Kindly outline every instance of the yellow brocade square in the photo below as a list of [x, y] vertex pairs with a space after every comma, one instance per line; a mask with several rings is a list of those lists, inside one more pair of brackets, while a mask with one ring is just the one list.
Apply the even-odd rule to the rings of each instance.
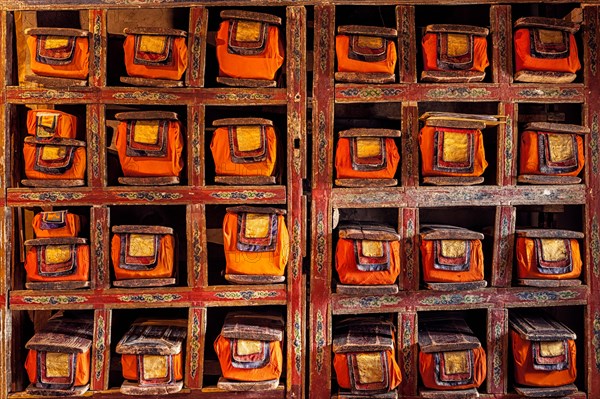
[[69, 359], [70, 355], [65, 353], [47, 352], [46, 355], [46, 377], [53, 378], [62, 377], [66, 377], [70, 376]]
[[542, 357], [554, 357], [564, 355], [564, 345], [563, 341], [544, 341], [540, 343], [540, 353]]
[[466, 241], [462, 240], [441, 240], [441, 253], [443, 257], [451, 258], [464, 257], [466, 250]]
[[447, 50], [448, 56], [455, 57], [464, 55], [469, 52], [470, 48], [470, 39], [468, 35], [464, 34], [452, 34], [448, 33], [447, 36]]
[[64, 213], [62, 212], [46, 212], [42, 215], [44, 215], [43, 219], [47, 222], [62, 222], [63, 220]]
[[149, 35], [140, 35], [139, 49], [140, 51], [150, 53], [161, 54], [165, 51], [167, 37], [165, 36]]
[[538, 29], [538, 31], [539, 37], [542, 43], [547, 44], [562, 44], [563, 40], [563, 36], [562, 31], [556, 30], [555, 30]]
[[364, 36], [360, 35], [357, 40], [360, 47], [374, 49], [378, 49], [382, 47], [383, 45], [383, 38], [379, 37], [368, 36]]
[[47, 36], [44, 45], [46, 49], [56, 49], [63, 48], [67, 46], [69, 42], [69, 37], [59, 36]]
[[262, 348], [262, 341], [252, 340], [248, 340], [238, 339], [236, 347], [236, 354], [240, 356], [245, 356], [260, 353]]
[[68, 245], [48, 245], [45, 250], [45, 263], [50, 264], [55, 264], [67, 262], [71, 257], [71, 247]]
[[381, 241], [366, 240], [362, 240], [362, 254], [367, 257], [382, 257], [384, 254], [383, 242]]
[[248, 238], [265, 238], [269, 234], [271, 221], [271, 216], [268, 214], [257, 214], [247, 213], [246, 216], [246, 223], [245, 227], [244, 236]]
[[466, 162], [469, 158], [469, 139], [468, 134], [448, 132], [444, 132], [443, 137], [443, 160], [447, 162]]
[[382, 151], [381, 140], [378, 138], [356, 138], [356, 149], [358, 158], [366, 158], [375, 157], [380, 155]]
[[567, 134], [547, 134], [550, 156], [550, 160], [553, 162], [559, 162], [569, 160], [574, 157], [573, 140], [572, 136]]
[[564, 260], [567, 256], [567, 250], [564, 239], [542, 239], [541, 242], [543, 259], [547, 261], [559, 261]]
[[47, 145], [42, 147], [41, 156], [42, 160], [47, 161], [61, 160], [65, 158], [66, 154], [66, 146], [53, 146]]
[[444, 352], [442, 355], [444, 356], [444, 368], [445, 374], [449, 375], [456, 374], [463, 374], [469, 372], [469, 360], [468, 351], [452, 351], [448, 352]]
[[382, 366], [381, 355], [378, 351], [373, 353], [362, 353], [356, 354], [356, 359], [358, 371], [358, 379], [361, 384], [367, 384], [381, 382], [384, 380], [384, 371]]
[[234, 39], [239, 42], [255, 42], [259, 40], [261, 36], [262, 24], [261, 22], [253, 21], [237, 21], [237, 27]]
[[136, 121], [133, 136], [133, 140], [138, 143], [143, 144], [155, 144], [158, 142], [159, 124], [160, 121], [156, 120], [150, 120], [146, 121]]
[[131, 234], [129, 237], [129, 248], [128, 255], [134, 257], [147, 257], [154, 256], [155, 252], [155, 239], [154, 235], [146, 234]]
[[262, 144], [261, 126], [238, 126], [235, 130], [237, 140], [237, 144], [239, 151], [244, 152], [255, 151], [261, 148]]
[[143, 379], [148, 380], [156, 379], [161, 378], [166, 378], [168, 370], [167, 363], [167, 356], [151, 355], [143, 355], [143, 368], [144, 372]]

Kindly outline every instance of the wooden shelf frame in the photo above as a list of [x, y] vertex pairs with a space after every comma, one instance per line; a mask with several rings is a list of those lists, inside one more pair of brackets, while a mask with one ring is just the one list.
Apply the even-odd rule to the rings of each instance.
[[[600, 301], [595, 292], [600, 286], [600, 237], [598, 233], [600, 206], [599, 156], [600, 74], [599, 38], [600, 12], [598, 5], [582, 3], [583, 19], [581, 32], [583, 46], [580, 53], [584, 69], [582, 82], [562, 85], [512, 83], [512, 6], [522, 2], [511, 1], [501, 4], [485, 1], [476, 4], [489, 4], [491, 32], [489, 38], [491, 83], [433, 84], [418, 82], [415, 10], [424, 5], [463, 5], [470, 2], [394, 2], [398, 35], [398, 83], [380, 85], [339, 83], [334, 82], [336, 6], [350, 4], [357, 7], [392, 5], [388, 2], [334, 1], [315, 4], [314, 25], [314, 57], [312, 108], [313, 126], [311, 229], [310, 320], [309, 390], [314, 398], [337, 397], [332, 388], [333, 371], [332, 336], [333, 319], [343, 315], [387, 314], [397, 321], [397, 359], [404, 380], [397, 390], [401, 398], [418, 398], [418, 312], [438, 310], [446, 311], [481, 310], [487, 315], [487, 335], [483, 343], [487, 353], [487, 378], [480, 390], [480, 397], [506, 399], [519, 397], [510, 385], [509, 369], [508, 314], [513, 307], [573, 306], [583, 309], [584, 318], [580, 321], [585, 333], [578, 338], [583, 349], [584, 367], [577, 371], [583, 376], [580, 391], [568, 398], [594, 398], [600, 394]], [[497, 127], [496, 182], [470, 187], [434, 187], [421, 185], [418, 142], [420, 103], [450, 103], [490, 102], [498, 105], [498, 114], [507, 116], [507, 125]], [[420, 266], [418, 242], [420, 208], [483, 207], [492, 208], [495, 216], [492, 240], [491, 263], [488, 288], [461, 292], [434, 292], [419, 287]], [[512, 269], [517, 206], [540, 205], [576, 205], [581, 207], [585, 237], [583, 286], [562, 288], [535, 288], [514, 286]], [[341, 295], [334, 292], [334, 221], [340, 208], [397, 208], [397, 228], [402, 237], [401, 270], [398, 295]], [[586, 139], [586, 165], [582, 184], [569, 186], [536, 186], [516, 185], [519, 104], [547, 104], [572, 103], [581, 105], [583, 123], [593, 132]], [[336, 105], [345, 104], [397, 103], [402, 136], [398, 142], [401, 155], [399, 186], [384, 188], [342, 188], [334, 186], [333, 156], [336, 131], [334, 127]]]
[[[113, 311], [142, 308], [184, 308], [188, 316], [188, 333], [185, 361], [184, 390], [172, 398], [303, 398], [305, 363], [305, 277], [302, 265], [306, 250], [305, 226], [306, 198], [302, 190], [302, 182], [306, 177], [306, 121], [307, 115], [306, 58], [307, 14], [305, 6], [292, 4], [277, 7], [283, 15], [286, 41], [285, 87], [268, 89], [205, 87], [205, 70], [208, 18], [218, 18], [218, 13], [210, 13], [213, 7], [229, 6], [225, 3], [172, 2], [154, 3], [152, 7], [185, 8], [189, 11], [188, 45], [190, 62], [185, 78], [186, 88], [170, 89], [107, 86], [108, 43], [107, 18], [108, 10], [137, 7], [131, 4], [91, 2], [77, 4], [31, 1], [16, 1], [0, 6], [0, 80], [3, 90], [0, 99], [0, 147], [4, 149], [0, 166], [1, 207], [0, 229], [3, 239], [0, 243], [0, 371], [0, 397], [30, 397], [24, 392], [12, 392], [16, 381], [24, 378], [23, 364], [16, 364], [10, 353], [16, 343], [24, 345], [27, 337], [19, 337], [18, 322], [23, 312], [53, 309], [86, 310], [94, 313], [94, 342], [92, 348], [90, 395], [96, 398], [128, 398], [109, 384], [109, 368], [111, 361], [111, 327]], [[229, 393], [212, 386], [203, 386], [205, 345], [205, 334], [209, 308], [234, 307], [276, 306], [285, 311], [286, 324], [284, 385], [275, 391]], [[187, 124], [187, 184], [167, 187], [132, 187], [107, 185], [107, 173], [105, 112], [109, 105], [182, 106], [186, 109]], [[284, 284], [255, 286], [209, 285], [207, 276], [225, 265], [209, 264], [206, 239], [206, 206], [225, 206], [235, 204], [280, 205], [288, 210], [286, 222], [290, 236], [290, 255]], [[82, 206], [89, 208], [92, 288], [72, 291], [46, 291], [10, 290], [12, 270], [18, 263], [15, 216], [17, 208]], [[109, 256], [110, 208], [114, 206], [175, 205], [185, 208], [187, 249], [187, 281], [181, 282], [185, 286], [136, 289], [111, 289]], [[212, 161], [205, 155], [205, 118], [207, 106], [244, 107], [245, 106], [280, 106], [285, 112], [286, 126], [281, 126], [280, 146], [285, 147], [286, 181], [274, 186], [223, 186], [206, 184], [205, 164]], [[12, 160], [23, 145], [11, 139], [18, 107], [26, 104], [79, 104], [85, 107], [87, 154], [87, 178], [85, 187], [64, 189], [19, 187], [13, 168], [20, 166]], [[63, 89], [31, 88], [13, 85], [16, 63], [13, 59], [14, 12], [51, 10], [76, 9], [87, 13], [90, 33], [90, 75], [87, 87]], [[265, 7], [252, 7], [261, 12]]]

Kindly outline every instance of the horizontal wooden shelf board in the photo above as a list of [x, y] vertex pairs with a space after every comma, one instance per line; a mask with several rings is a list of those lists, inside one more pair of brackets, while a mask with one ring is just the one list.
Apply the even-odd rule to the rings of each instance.
[[39, 188], [8, 188], [8, 206], [32, 206], [53, 203], [64, 205], [85, 205], [124, 204], [135, 205], [154, 204], [158, 205], [195, 204], [201, 203], [208, 204], [264, 203], [271, 204], [284, 204], [286, 200], [286, 186], [216, 186], [194, 187], [181, 186], [173, 187], [163, 187], [157, 190], [151, 190], [146, 187], [119, 187], [65, 189]]
[[483, 185], [479, 186], [455, 187], [451, 186], [443, 187], [422, 186], [416, 187], [386, 187], [375, 190], [367, 188], [332, 188], [331, 203], [334, 208], [340, 208], [407, 207], [483, 206], [508, 205], [565, 204], [584, 204], [586, 200], [586, 185], [546, 186], [490, 186]]
[[129, 87], [87, 87], [63, 89], [55, 88], [50, 89], [38, 88], [23, 88], [16, 86], [8, 86], [6, 90], [6, 103], [23, 104], [51, 101], [58, 104], [77, 103], [127, 104], [146, 104], [167, 105], [180, 104], [195, 105], [287, 105], [287, 90], [283, 88], [264, 88], [260, 89], [238, 88], [178, 88], [168, 89]]
[[503, 101], [526, 102], [565, 102], [582, 103], [585, 99], [585, 85], [580, 83], [559, 85], [542, 85], [520, 84], [502, 85], [495, 83], [432, 84], [428, 83], [408, 83], [373, 85], [367, 84], [357, 84], [337, 83], [335, 87], [335, 99], [336, 103], [387, 102], [393, 102], [456, 101], [479, 102], [483, 101], [494, 102]]
[[72, 308], [90, 309], [95, 308], [135, 308], [144, 307], [237, 306], [262, 305], [285, 305], [287, 300], [287, 286], [283, 285], [255, 286], [217, 286], [193, 289], [185, 287], [126, 289], [87, 290], [43, 291], [19, 290], [10, 292], [9, 307], [13, 309], [36, 309], [52, 307], [65, 309]]
[[[519, 395], [515, 393], [497, 394], [490, 394], [479, 392], [479, 398], [482, 399], [524, 399], [524, 397]], [[564, 397], [556, 398], [559, 399], [583, 399], [587, 398], [587, 394], [584, 392], [577, 392], [577, 393]], [[404, 399], [422, 399], [422, 397], [420, 396], [402, 395], [401, 398]], [[479, 389], [483, 390], [483, 386]]]
[[[9, 4], [3, 5], [0, 9], [10, 10], [53, 9], [63, 7], [69, 7], [69, 9], [90, 9], [94, 8], [105, 9], [132, 8], [131, 2], [123, 0], [62, 0], [55, 2], [52, 0], [12, 0]], [[287, 0], [264, 0], [262, 1], [252, 0], [210, 0], [210, 6], [248, 6], [249, 3], [264, 6], [293, 6], [302, 5], [311, 6], [325, 3], [324, 1], [306, 0], [299, 0], [295, 1]], [[332, 0], [326, 4], [346, 5], [410, 5], [414, 4], [425, 5], [439, 5], [439, 1], [435, 0], [425, 0], [417, 2], [413, 0]], [[198, 1], [182, 0], [165, 0], [160, 7], [173, 7], [198, 6]], [[497, 4], [498, 0], [455, 0], [451, 4], [458, 5]], [[148, 0], [143, 0], [136, 3], [152, 5], [156, 6], [156, 2]], [[506, 3], [530, 3], [532, 0], [511, 0]], [[570, 3], [573, 1], [567, 0], [552, 0], [556, 3]]]
[[439, 292], [426, 290], [412, 291], [401, 291], [396, 295], [368, 296], [347, 296], [336, 294], [332, 294], [332, 306], [334, 314], [345, 314], [383, 312], [400, 312], [410, 308], [415, 308], [419, 310], [448, 310], [495, 307], [505, 308], [527, 306], [570, 305], [585, 304], [589, 297], [589, 288], [584, 286], [562, 289], [546, 288], [540, 289], [516, 287], [506, 288], [488, 288], [474, 291], [460, 292]]
[[[285, 389], [282, 385], [280, 388], [271, 391], [253, 392], [232, 392], [220, 390], [215, 387], [206, 387], [202, 389], [193, 389], [185, 388], [180, 392], [167, 395], [171, 399], [190, 399], [194, 398], [219, 399], [237, 398], [252, 399], [279, 399], [285, 397]], [[104, 391], [89, 391], [82, 396], [77, 396], [77, 398], [112, 399], [120, 399], [132, 396], [123, 395], [118, 388], [115, 388]], [[40, 398], [40, 396], [35, 396], [22, 392], [9, 394], [9, 398], [14, 399], [21, 399]], [[156, 399], [157, 395], [135, 395], [134, 398], [143, 399]]]

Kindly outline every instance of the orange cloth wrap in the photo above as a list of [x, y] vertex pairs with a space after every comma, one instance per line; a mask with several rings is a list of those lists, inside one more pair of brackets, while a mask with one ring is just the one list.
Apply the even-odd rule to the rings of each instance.
[[114, 268], [115, 276], [117, 280], [144, 278], [167, 278], [173, 276], [174, 260], [174, 252], [175, 240], [172, 235], [164, 235], [159, 239], [159, 243], [157, 264], [155, 268], [151, 270], [129, 270], [119, 267], [121, 246], [120, 234], [114, 234], [111, 241], [111, 257]]
[[80, 230], [80, 218], [77, 214], [66, 213], [65, 226], [60, 228], [54, 229], [41, 229], [42, 221], [42, 215], [43, 214], [39, 213], [34, 216], [32, 223], [36, 238], [68, 237], [77, 237]]
[[85, 147], [77, 147], [74, 152], [72, 165], [73, 166], [62, 174], [53, 174], [41, 172], [34, 169], [36, 153], [36, 144], [24, 143], [23, 151], [25, 166], [25, 173], [28, 179], [45, 180], [68, 180], [85, 179], [86, 162], [86, 152]]
[[346, 35], [336, 35], [336, 46], [337, 68], [337, 72], [375, 73], [381, 73], [394, 74], [397, 57], [397, 53], [395, 43], [391, 40], [388, 39], [386, 53], [386, 59], [381, 61], [370, 62], [352, 59], [348, 56], [350, 40], [350, 36]]
[[263, 368], [249, 369], [237, 368], [232, 365], [232, 347], [229, 339], [219, 335], [214, 343], [214, 349], [218, 357], [223, 377], [229, 380], [240, 381], [266, 381], [280, 378], [282, 371], [283, 359], [282, 355], [281, 342], [277, 341], [273, 341], [269, 342], [270, 354], [270, 360]]
[[[126, 380], [137, 381], [139, 380], [138, 370], [137, 355], [131, 354], [122, 354], [121, 357], [121, 361], [123, 376]], [[174, 377], [178, 381], [183, 379], [182, 354], [181, 353], [174, 355], [172, 355], [173, 359]]]
[[479, 347], [479, 348], [472, 349], [474, 362], [473, 367], [473, 382], [474, 383], [454, 386], [446, 386], [438, 385], [435, 380], [435, 366], [434, 353], [425, 353], [421, 351], [419, 353], [419, 370], [424, 386], [431, 389], [442, 390], [457, 390], [473, 388], [477, 388], [482, 384], [486, 377], [486, 355], [483, 348]]
[[394, 284], [400, 272], [400, 260], [399, 256], [400, 248], [400, 243], [397, 241], [390, 241], [390, 266], [388, 271], [362, 271], [357, 268], [354, 246], [354, 240], [341, 238], [337, 242], [335, 260], [336, 268], [341, 283], [353, 285], [379, 285]]
[[29, 110], [27, 113], [27, 133], [36, 136], [37, 119], [38, 113], [46, 113], [59, 114], [57, 120], [57, 124], [54, 137], [66, 138], [71, 139], [75, 139], [76, 135], [77, 119], [75, 116], [59, 111], [53, 110], [40, 109], [36, 110]]
[[[422, 43], [424, 70], [429, 71], [446, 71], [448, 70], [439, 68], [437, 64], [438, 56], [438, 34], [434, 33], [426, 33], [422, 39]], [[476, 71], [483, 72], [489, 64], [487, 53], [487, 41], [486, 37], [480, 36], [473, 36], [473, 64], [471, 68], [467, 69], [469, 71]]]
[[[90, 351], [89, 349], [85, 352], [76, 354], [76, 368], [74, 386], [83, 386], [89, 383], [90, 375]], [[37, 380], [37, 350], [29, 350], [25, 363], [25, 368], [31, 383], [35, 383]]]
[[27, 274], [27, 281], [46, 282], [75, 281], [89, 281], [89, 245], [77, 245], [77, 267], [74, 273], [70, 275], [50, 277], [40, 276], [37, 269], [37, 251], [35, 246], [30, 246], [27, 252], [24, 266]]
[[435, 240], [422, 240], [420, 245], [423, 269], [423, 280], [426, 282], [466, 282], [479, 281], [484, 279], [484, 266], [482, 245], [480, 240], [469, 240], [471, 244], [471, 255], [469, 269], [465, 271], [456, 271], [436, 269], [433, 267], [434, 263], [434, 250]]
[[[426, 126], [421, 129], [419, 136], [419, 143], [421, 155], [421, 167], [423, 176], [480, 176], [484, 172], [488, 165], [487, 161], [485, 159], [485, 155], [482, 134], [481, 130], [474, 130], [474, 167], [472, 173], [457, 173], [433, 170], [434, 151], [438, 151], [434, 146], [434, 135], [437, 127]], [[456, 132], [461, 129], [452, 129], [452, 132]]]
[[134, 62], [135, 52], [135, 35], [127, 35], [123, 45], [124, 49], [124, 58], [127, 74], [132, 77], [138, 77], [154, 79], [180, 80], [187, 68], [188, 60], [186, 38], [182, 37], [177, 37], [173, 39], [172, 57], [172, 61], [170, 65], [149, 65], [139, 64]]
[[275, 167], [277, 158], [277, 138], [274, 128], [270, 126], [266, 126], [266, 159], [263, 161], [247, 163], [235, 163], [232, 161], [230, 148], [228, 127], [220, 127], [215, 130], [210, 146], [214, 161], [216, 174], [219, 176], [272, 176]]
[[532, 56], [530, 48], [531, 45], [529, 29], [517, 29], [514, 34], [515, 59], [516, 71], [528, 70], [537, 71], [545, 71], [573, 73], [582, 68], [578, 58], [577, 44], [573, 34], [569, 34], [569, 56], [566, 58], [537, 58]]
[[518, 278], [527, 279], [570, 279], [579, 278], [582, 268], [582, 263], [578, 241], [575, 239], [570, 239], [571, 252], [573, 267], [571, 272], [560, 274], [543, 274], [538, 271], [537, 263], [535, 252], [535, 244], [533, 239], [521, 237], [518, 237], [516, 241], [517, 269]]
[[576, 348], [574, 340], [567, 340], [570, 359], [569, 366], [566, 370], [557, 371], [535, 370], [533, 367], [532, 342], [523, 339], [512, 329], [510, 333], [513, 356], [515, 365], [514, 370], [515, 382], [520, 385], [540, 387], [555, 387], [570, 384], [574, 382], [577, 374], [576, 367]]
[[169, 121], [169, 125], [166, 139], [167, 141], [167, 152], [166, 157], [132, 156], [127, 156], [127, 122], [120, 122], [117, 129], [115, 142], [117, 149], [120, 162], [124, 175], [130, 177], [168, 177], [173, 176], [178, 177], [183, 167], [183, 161], [181, 156], [184, 144], [181, 132], [181, 123], [177, 121]]
[[[336, 353], [333, 358], [333, 367], [335, 370], [335, 375], [340, 388], [348, 389], [352, 389], [350, 382], [350, 371], [348, 368], [348, 360], [347, 356], [351, 353]], [[389, 390], [395, 389], [402, 381], [402, 373], [400, 372], [400, 368], [396, 362], [396, 356], [393, 350], [386, 351], [389, 361], [389, 367], [388, 371], [390, 378]]]
[[[524, 131], [521, 136], [520, 151], [520, 174], [534, 174], [536, 175], [545, 174], [539, 171], [538, 133], [546, 133], [544, 132]], [[580, 173], [584, 166], [585, 159], [583, 138], [576, 134], [578, 165], [578, 167], [575, 171], [563, 173], [557, 173], [553, 175], [568, 176], [576, 176]]]
[[277, 240], [275, 251], [252, 252], [241, 251], [237, 249], [238, 225], [237, 221], [238, 215], [231, 213], [227, 213], [224, 218], [223, 227], [224, 248], [226, 259], [226, 274], [255, 275], [268, 275], [283, 276], [288, 259], [289, 251], [289, 237], [283, 214], [278, 216], [278, 236], [273, 238]]
[[75, 79], [86, 79], [88, 75], [89, 52], [88, 45], [88, 37], [76, 37], [74, 53], [72, 61], [68, 64], [64, 65], [49, 65], [36, 61], [37, 45], [37, 40], [36, 36], [27, 36], [27, 45], [29, 49], [31, 71], [37, 75], [44, 76]]
[[279, 36], [279, 28], [269, 24], [265, 48], [261, 54], [253, 55], [239, 55], [228, 52], [228, 39], [229, 21], [223, 21], [220, 25], [216, 38], [216, 53], [219, 66], [219, 75], [235, 78], [258, 79], [273, 80], [277, 71], [282, 65], [284, 61], [284, 47], [282, 41]]
[[389, 179], [394, 177], [400, 158], [394, 139], [390, 138], [385, 138], [386, 160], [386, 165], [384, 169], [372, 171], [362, 171], [353, 169], [350, 149], [351, 141], [349, 138], [341, 138], [338, 140], [335, 158], [335, 163], [337, 178], [356, 178]]

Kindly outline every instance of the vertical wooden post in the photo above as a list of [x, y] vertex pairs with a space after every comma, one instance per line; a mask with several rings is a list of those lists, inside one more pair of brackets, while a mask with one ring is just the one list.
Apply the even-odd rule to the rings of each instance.
[[311, 218], [312, 222], [311, 269], [311, 299], [309, 320], [312, 327], [309, 346], [310, 360], [309, 366], [310, 374], [310, 396], [317, 398], [329, 398], [331, 393], [331, 314], [329, 303], [331, 288], [331, 209], [329, 200], [332, 184], [333, 142], [333, 123], [334, 111], [333, 94], [334, 84], [333, 79], [335, 23], [335, 6], [327, 4], [315, 6], [314, 31], [313, 108], [313, 144], [312, 207]]
[[418, 290], [419, 286], [420, 265], [419, 258], [419, 210], [416, 208], [399, 208], [400, 222], [400, 232], [403, 241], [401, 257], [402, 276], [401, 287], [402, 290], [414, 291]]
[[518, 127], [517, 123], [518, 117], [518, 104], [507, 102], [501, 102], [498, 107], [498, 115], [506, 115], [506, 124], [500, 124], [497, 128], [497, 137], [498, 143], [504, 143], [497, 146], [497, 172], [496, 177], [499, 185], [516, 185], [517, 167], [518, 133]]
[[[492, 56], [491, 60], [492, 79], [494, 83], [498, 83], [507, 84], [512, 82], [512, 30], [511, 5], [491, 5], [490, 10], [491, 34]], [[491, 43], [488, 39], [488, 45]]]
[[89, 186], [97, 188], [106, 187], [107, 183], [106, 158], [106, 150], [107, 146], [106, 137], [105, 114], [105, 106], [100, 104], [90, 104], [86, 106], [86, 136], [87, 170]]
[[499, 308], [493, 308], [488, 311], [487, 336], [487, 348], [486, 352], [487, 366], [487, 394], [507, 394], [507, 365], [508, 343], [508, 310]]
[[90, 253], [91, 251], [90, 264], [91, 282], [92, 288], [99, 289], [108, 289], [110, 286], [110, 263], [108, 256], [110, 245], [110, 215], [109, 208], [105, 206], [100, 207], [95, 206], [91, 208], [90, 223]]
[[206, 308], [193, 307], [189, 309], [188, 318], [188, 325], [186, 355], [185, 378], [185, 386], [192, 389], [198, 389], [202, 388], [203, 382], [204, 360], [205, 335], [206, 329]]
[[187, 226], [186, 237], [189, 244], [187, 250], [187, 262], [188, 268], [187, 272], [188, 280], [188, 286], [195, 288], [206, 287], [208, 283], [207, 244], [206, 233], [206, 227], [205, 204], [194, 204], [192, 205], [187, 205], [186, 212]]
[[96, 309], [94, 312], [94, 325], [93, 342], [91, 356], [91, 378], [90, 389], [96, 391], [107, 390], [109, 387], [109, 371], [111, 360], [111, 337], [112, 315], [112, 310], [106, 309]]
[[406, 102], [402, 104], [401, 114], [402, 126], [401, 124], [402, 135], [401, 140], [402, 144], [401, 155], [401, 169], [402, 173], [401, 186], [419, 186], [419, 155], [418, 150], [419, 119], [417, 104], [416, 102]]
[[586, 360], [587, 372], [586, 379], [589, 398], [598, 397], [600, 393], [600, 300], [596, 294], [600, 288], [600, 181], [598, 177], [600, 173], [600, 40], [599, 32], [600, 26], [600, 9], [597, 5], [591, 6], [586, 5], [583, 9], [584, 22], [583, 27], [584, 58], [582, 63], [585, 67], [584, 80], [586, 87], [586, 98], [584, 109], [587, 105], [587, 111], [584, 115], [584, 124], [590, 127], [591, 133], [586, 139], [586, 149], [585, 182], [588, 188], [587, 192], [585, 216], [585, 260], [586, 264], [585, 271], [586, 281], [590, 288], [589, 302], [586, 311], [586, 325], [585, 334], [587, 359]]
[[398, 36], [398, 51], [399, 81], [402, 83], [413, 83], [417, 81], [416, 60], [416, 46], [417, 44], [415, 30], [415, 7], [411, 5], [402, 5], [396, 7], [396, 16]]
[[398, 314], [398, 340], [397, 344], [399, 360], [399, 364], [402, 374], [402, 383], [399, 388], [402, 396], [417, 396], [418, 392], [417, 388], [418, 378], [418, 316], [416, 311], [412, 310], [408, 310]]
[[201, 186], [205, 184], [205, 162], [208, 162], [205, 158], [205, 105], [189, 105], [187, 108], [187, 141], [185, 150], [187, 153], [187, 164], [188, 184], [192, 186]]
[[208, 22], [208, 9], [205, 7], [191, 7], [189, 18], [188, 41], [189, 64], [185, 78], [187, 87], [204, 87], [205, 56], [206, 52], [206, 42]]
[[286, 9], [286, 21], [287, 61], [286, 70], [288, 106], [287, 111], [287, 174], [288, 178], [287, 187], [288, 218], [287, 223], [291, 241], [291, 254], [287, 272], [288, 287], [287, 330], [287, 398], [301, 398], [303, 394], [303, 379], [305, 369], [302, 321], [305, 312], [304, 308], [305, 300], [303, 293], [304, 284], [302, 272], [302, 239], [303, 197], [302, 183], [306, 173], [305, 157], [306, 153], [306, 124], [307, 120], [306, 107], [307, 100], [306, 77], [306, 9], [302, 6], [293, 6]]
[[509, 206], [497, 206], [493, 234], [493, 255], [492, 260], [491, 283], [492, 287], [510, 287], [512, 279], [512, 271], [514, 247], [514, 235], [516, 220], [516, 208]]
[[89, 68], [90, 74], [89, 78], [90, 86], [95, 87], [106, 87], [106, 81], [107, 46], [107, 23], [106, 18], [107, 14], [106, 10], [93, 9], [89, 11], [89, 31], [91, 35], [89, 38], [90, 57]]

